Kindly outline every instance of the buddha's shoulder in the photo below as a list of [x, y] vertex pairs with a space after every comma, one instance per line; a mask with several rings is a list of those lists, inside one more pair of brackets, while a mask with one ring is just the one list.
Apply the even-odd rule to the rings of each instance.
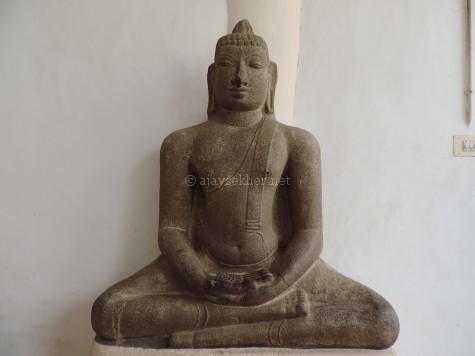
[[319, 145], [317, 140], [315, 136], [311, 133], [306, 130], [296, 127], [290, 126], [280, 123], [278, 123], [276, 128], [281, 137], [287, 142], [287, 146], [291, 149], [299, 149], [306, 148], [314, 150], [319, 150]]
[[174, 150], [172, 151], [181, 150], [187, 150], [191, 148], [196, 138], [199, 134], [205, 128], [206, 122], [204, 122], [193, 126], [177, 130], [169, 134], [164, 140], [162, 144], [161, 150], [163, 151]]

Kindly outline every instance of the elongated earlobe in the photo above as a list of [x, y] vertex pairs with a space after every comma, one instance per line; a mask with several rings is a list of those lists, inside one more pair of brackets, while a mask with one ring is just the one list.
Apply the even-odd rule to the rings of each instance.
[[208, 102], [208, 106], [207, 111], [208, 115], [211, 115], [215, 113], [215, 106], [214, 85], [214, 63], [208, 67], [207, 77], [208, 89], [208, 96], [209, 94]]
[[264, 107], [264, 112], [268, 114], [270, 114], [274, 113], [274, 99], [277, 80], [277, 67], [276, 63], [272, 62], [270, 62], [269, 69], [269, 83], [267, 95]]

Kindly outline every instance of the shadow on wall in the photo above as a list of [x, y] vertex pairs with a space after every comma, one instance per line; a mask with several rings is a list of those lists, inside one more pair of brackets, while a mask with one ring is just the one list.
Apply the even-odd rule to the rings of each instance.
[[[158, 232], [159, 200], [160, 163], [160, 151], [156, 150], [148, 155], [138, 163], [131, 175], [129, 183], [129, 187], [124, 202], [124, 213], [122, 229], [123, 233], [121, 237], [122, 241], [118, 241], [123, 250], [120, 256], [121, 268], [133, 273], [144, 267], [154, 260], [159, 254], [157, 238]], [[164, 138], [156, 139], [162, 142]]]

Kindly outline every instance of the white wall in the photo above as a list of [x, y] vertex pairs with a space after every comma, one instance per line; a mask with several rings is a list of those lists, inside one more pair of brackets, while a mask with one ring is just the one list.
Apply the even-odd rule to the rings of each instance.
[[[226, 1], [222, 0], [178, 1], [86, 1], [0, 1], [0, 196], [0, 355], [76, 356], [85, 355], [93, 335], [89, 325], [89, 310], [94, 299], [110, 284], [130, 275], [157, 255], [158, 177], [158, 148], [169, 132], [204, 120], [207, 101], [206, 70], [212, 59], [216, 39], [227, 31]], [[396, 347], [399, 356], [430, 356], [470, 355], [470, 341], [475, 332], [474, 252], [475, 210], [475, 159], [452, 157], [451, 144], [453, 134], [475, 134], [464, 125], [463, 0], [304, 0], [295, 124], [316, 134], [322, 147], [324, 195], [325, 260], [340, 271], [376, 289], [395, 305], [403, 325]]]
[[338, 0], [303, 0], [299, 71], [296, 100], [295, 125], [308, 129], [317, 136], [321, 145], [323, 165], [324, 222], [325, 244], [322, 257], [340, 271], [372, 287], [386, 297], [394, 306], [400, 317], [401, 333], [395, 348], [400, 356], [466, 356], [475, 354], [471, 343], [475, 330], [475, 158], [452, 158], [452, 135], [457, 134], [475, 134], [464, 122], [464, 0]]
[[206, 117], [207, 97], [206, 70], [212, 61], [216, 39], [227, 31], [226, 2], [218, 0], [182, 1], [133, 0], [71, 1], [56, 0], [32, 1], [1, 0], [0, 5], [0, 306], [0, 356], [85, 356], [94, 336], [89, 321], [92, 302], [108, 286], [138, 270], [158, 254], [157, 236], [159, 172], [158, 150], [164, 137], [171, 131], [203, 121]]

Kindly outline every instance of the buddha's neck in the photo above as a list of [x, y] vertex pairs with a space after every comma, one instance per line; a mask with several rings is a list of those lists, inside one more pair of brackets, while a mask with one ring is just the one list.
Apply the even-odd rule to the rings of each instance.
[[221, 117], [224, 123], [232, 126], [243, 127], [249, 127], [254, 125], [258, 123], [261, 119], [263, 115], [261, 107], [259, 109], [251, 111], [230, 111], [222, 109], [221, 112]]

